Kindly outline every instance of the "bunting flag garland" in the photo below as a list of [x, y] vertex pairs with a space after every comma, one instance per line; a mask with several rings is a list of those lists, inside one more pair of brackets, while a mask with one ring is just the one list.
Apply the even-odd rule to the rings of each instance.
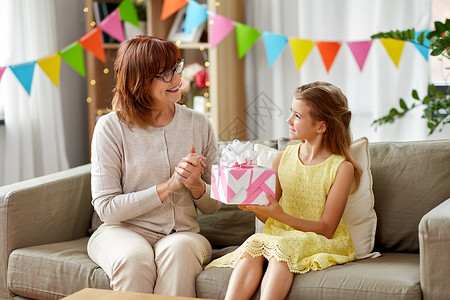
[[[426, 31], [422, 31], [418, 32], [415, 33], [415, 37], [413, 43], [413, 44], [419, 51], [425, 59], [425, 60], [429, 61], [428, 60], [430, 49], [430, 40], [426, 38], [427, 34], [431, 31], [427, 30]], [[418, 38], [423, 32], [424, 34], [424, 36], [423, 45], [419, 43]]]
[[164, 0], [162, 8], [161, 16], [161, 20], [165, 20], [180, 9], [186, 5], [187, 5], [188, 2], [185, 0]]
[[61, 50], [59, 52], [63, 60], [67, 63], [76, 71], [82, 76], [85, 77], [85, 66], [82, 46], [76, 41], [75, 41]]
[[83, 47], [85, 49], [90, 52], [101, 61], [105, 63], [106, 62], [106, 58], [103, 45], [102, 35], [100, 29], [100, 27], [95, 27], [81, 37], [78, 41]]
[[101, 21], [99, 25], [102, 31], [106, 33], [118, 41], [121, 42], [125, 41], [124, 29], [123, 28], [120, 17], [119, 11], [120, 10], [116, 9], [114, 11]]
[[399, 63], [403, 50], [405, 42], [404, 40], [398, 40], [390, 38], [383, 38], [385, 39], [381, 39], [381, 41], [389, 56], [393, 62], [396, 67], [398, 68]]
[[[269, 66], [272, 67], [275, 62], [289, 43], [298, 72], [313, 49], [317, 45], [321, 58], [328, 74], [342, 45], [347, 44], [361, 72], [362, 72], [373, 42], [372, 40], [362, 41], [318, 41], [302, 39], [259, 30], [249, 26], [229, 19], [214, 12], [210, 12], [202, 5], [193, 0], [164, 0], [162, 5], [161, 20], [164, 20], [182, 8], [187, 5], [185, 17], [184, 33], [189, 33], [209, 19], [209, 48], [214, 49], [234, 29], [236, 41], [238, 58], [243, 58], [254, 45], [262, 34]], [[0, 81], [5, 71], [9, 67], [26, 91], [30, 95], [35, 65], [37, 63], [55, 86], [59, 86], [60, 69], [62, 59], [79, 74], [85, 78], [86, 74], [83, 49], [93, 54], [96, 58], [105, 63], [106, 59], [102, 36], [102, 31], [120, 42], [125, 41], [125, 36], [122, 21], [127, 22], [140, 27], [137, 11], [132, 0], [123, 0], [115, 10], [107, 16], [96, 26], [80, 38], [56, 53], [32, 62], [0, 67]], [[398, 68], [404, 47], [405, 41], [386, 38], [380, 40], [393, 63]], [[430, 49], [430, 41], [424, 37], [423, 46], [419, 43], [418, 38], [422, 32], [426, 36], [429, 30], [415, 33], [415, 39], [410, 41], [426, 60], [428, 60]]]
[[206, 8], [195, 1], [190, 1], [188, 4], [186, 14], [184, 28], [184, 33], [186, 34], [190, 34], [194, 28], [198, 27], [199, 26], [206, 21], [208, 17]]
[[1, 79], [6, 68], [7, 67], [0, 67], [0, 82], [1, 80]]
[[9, 67], [13, 72], [16, 77], [29, 95], [30, 95], [32, 83], [32, 80], [34, 72], [36, 61], [32, 61], [34, 62], [30, 62], [16, 65], [9, 66]]
[[261, 32], [254, 28], [248, 26], [244, 24], [237, 22], [236, 23], [235, 29], [236, 31], [236, 35], [238, 55], [239, 58], [242, 58], [258, 39], [261, 35]]
[[59, 85], [59, 80], [61, 60], [61, 56], [57, 53], [54, 54], [49, 56], [45, 58], [38, 60], [37, 59], [37, 63], [41, 68], [47, 75], [56, 87], [60, 86]]
[[210, 46], [211, 48], [215, 48], [235, 27], [235, 23], [231, 20], [218, 14], [212, 13], [209, 15], [210, 19], [209, 25], [210, 35]]
[[284, 49], [286, 46], [288, 42], [288, 38], [286, 36], [272, 33], [268, 32], [263, 32], [263, 37], [266, 51], [269, 64], [269, 66], [272, 66], [275, 61]]
[[341, 42], [329, 42], [321, 41], [316, 43], [318, 48], [327, 72], [329, 72], [330, 69], [332, 65], [341, 46]]
[[360, 70], [362, 71], [369, 51], [371, 47], [372, 41], [360, 41], [358, 42], [349, 42], [347, 43], [357, 63]]
[[306, 40], [295, 38], [290, 38], [289, 41], [294, 59], [296, 63], [297, 69], [299, 71], [304, 62], [307, 58], [309, 55], [315, 44], [314, 42], [310, 40]]
[[132, 0], [124, 0], [119, 4], [118, 8], [120, 15], [121, 20], [130, 23], [139, 28], [140, 28], [139, 20], [136, 9]]

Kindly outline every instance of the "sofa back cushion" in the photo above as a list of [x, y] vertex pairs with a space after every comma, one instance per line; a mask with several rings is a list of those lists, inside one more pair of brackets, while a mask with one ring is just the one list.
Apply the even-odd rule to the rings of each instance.
[[450, 140], [445, 140], [410, 142], [378, 142], [370, 144], [371, 166], [373, 181], [373, 190], [375, 198], [375, 208], [378, 218], [375, 249], [379, 251], [406, 252], [418, 252], [419, 248], [418, 233], [418, 225], [422, 217], [433, 208], [450, 197]]
[[252, 212], [240, 210], [237, 205], [227, 205], [222, 203], [221, 207], [218, 212], [211, 214], [202, 214], [199, 210], [197, 220], [200, 227], [200, 233], [208, 239], [212, 246], [212, 247], [217, 249], [229, 246], [239, 246], [251, 235], [255, 232], [255, 222], [254, 215]]

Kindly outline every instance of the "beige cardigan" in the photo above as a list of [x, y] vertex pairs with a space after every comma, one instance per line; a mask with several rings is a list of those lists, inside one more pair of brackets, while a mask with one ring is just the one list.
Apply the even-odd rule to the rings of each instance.
[[[162, 234], [167, 234], [173, 231], [186, 231], [199, 232], [196, 207], [204, 213], [212, 213], [218, 210], [220, 206], [220, 202], [210, 198], [210, 179], [211, 165], [217, 162], [217, 145], [211, 122], [206, 116], [188, 108], [176, 104], [175, 114], [172, 122], [163, 127], [155, 128], [150, 126], [145, 129], [135, 126], [130, 130], [126, 124], [120, 121], [117, 115], [113, 112], [101, 117], [98, 121], [95, 128], [92, 143], [92, 203], [101, 220], [106, 223], [116, 223], [121, 222], [130, 224]], [[184, 186], [162, 203], [156, 191], [156, 185], [169, 179], [173, 173], [176, 165], [189, 153], [191, 144], [195, 146], [197, 152], [207, 158], [205, 162], [207, 166], [202, 177], [206, 184], [206, 193], [198, 200], [192, 199], [189, 191]]]

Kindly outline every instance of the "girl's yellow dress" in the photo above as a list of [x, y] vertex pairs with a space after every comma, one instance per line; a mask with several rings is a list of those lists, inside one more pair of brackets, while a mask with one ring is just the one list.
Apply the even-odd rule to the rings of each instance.
[[[236, 250], [211, 262], [206, 268], [213, 267], [234, 267], [245, 251], [253, 257], [263, 256], [268, 260], [273, 257], [280, 261], [286, 262], [291, 272], [296, 273], [305, 273], [311, 270], [322, 270], [336, 264], [342, 264], [353, 260], [355, 256], [354, 247], [348, 229], [341, 220], [331, 240], [317, 233], [300, 231], [268, 217], [261, 234], [257, 233], [251, 236]], [[287, 214], [300, 218], [312, 220], [320, 220], [329, 191], [333, 183], [340, 164], [344, 161], [344, 157], [339, 155], [333, 155], [320, 164], [313, 166], [304, 166], [298, 156], [300, 144], [287, 147], [281, 159], [278, 171], [279, 180], [283, 191], [279, 203]]]

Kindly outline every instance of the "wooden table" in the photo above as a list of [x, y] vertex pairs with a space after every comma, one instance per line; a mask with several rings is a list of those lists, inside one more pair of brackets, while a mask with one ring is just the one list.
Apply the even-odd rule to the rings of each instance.
[[150, 294], [130, 292], [125, 292], [108, 290], [88, 288], [86, 288], [66, 297], [62, 299], [67, 300], [191, 300], [195, 298], [183, 297], [169, 296]]

